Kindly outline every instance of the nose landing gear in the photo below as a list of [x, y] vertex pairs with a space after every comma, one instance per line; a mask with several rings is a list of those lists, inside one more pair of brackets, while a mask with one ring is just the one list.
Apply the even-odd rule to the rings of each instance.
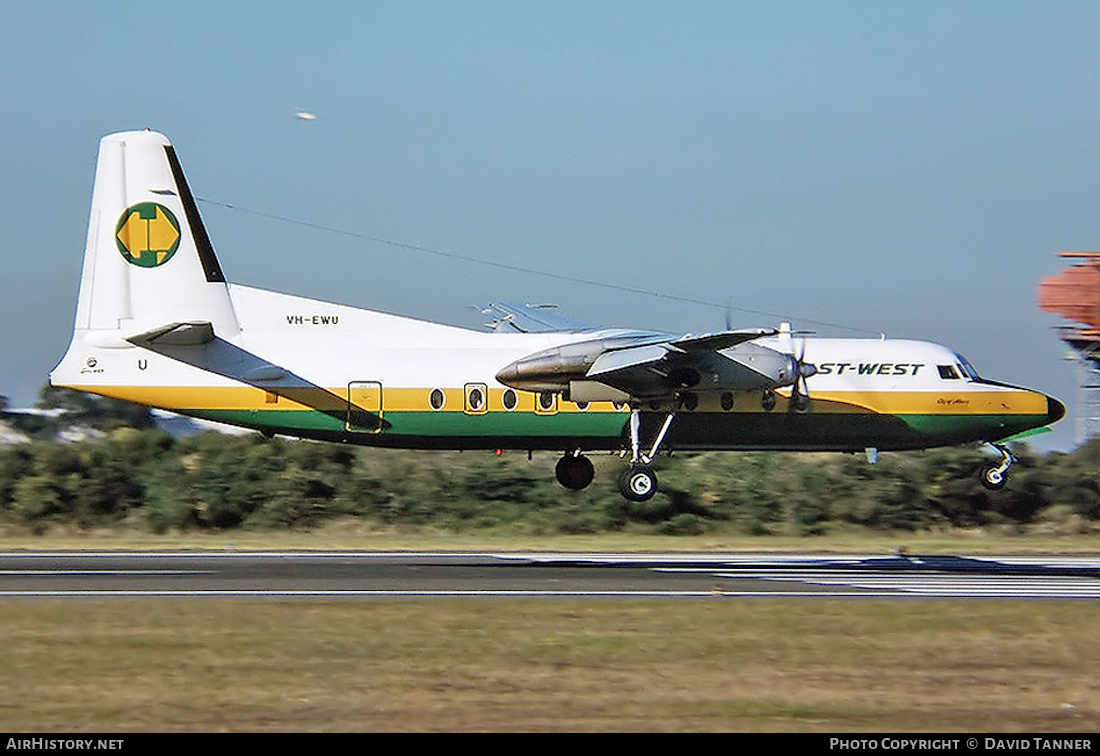
[[1016, 460], [1004, 444], [990, 443], [989, 445], [1001, 455], [1001, 460], [984, 465], [980, 473], [980, 481], [986, 489], [995, 491], [1003, 488], [1007, 481], [1007, 472]]

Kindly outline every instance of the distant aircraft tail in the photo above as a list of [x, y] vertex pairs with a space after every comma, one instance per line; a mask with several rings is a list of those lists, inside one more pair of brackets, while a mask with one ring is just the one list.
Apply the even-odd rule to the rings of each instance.
[[99, 151], [72, 344], [66, 357], [50, 377], [55, 384], [66, 385], [82, 382], [73, 378], [71, 369], [84, 362], [94, 349], [131, 349], [130, 337], [179, 324], [204, 323], [221, 336], [235, 335], [239, 330], [228, 288], [171, 142], [164, 135], [147, 130], [110, 134], [101, 140]]

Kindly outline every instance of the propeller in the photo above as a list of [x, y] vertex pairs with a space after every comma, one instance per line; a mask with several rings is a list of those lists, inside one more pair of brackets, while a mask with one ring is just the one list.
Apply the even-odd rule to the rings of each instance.
[[791, 395], [789, 405], [789, 412], [807, 412], [810, 407], [810, 397], [807, 380], [818, 372], [816, 366], [805, 361], [806, 338], [799, 339], [797, 356], [795, 352], [790, 323], [780, 323], [779, 334], [780, 343], [791, 359]]

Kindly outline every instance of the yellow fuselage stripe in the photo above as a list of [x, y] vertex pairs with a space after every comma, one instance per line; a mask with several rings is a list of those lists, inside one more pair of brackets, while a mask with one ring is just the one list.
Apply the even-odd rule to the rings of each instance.
[[[813, 411], [835, 413], [865, 412], [895, 415], [1040, 415], [1048, 412], [1046, 397], [1040, 393], [1022, 390], [938, 392], [853, 391], [849, 392], [814, 392]], [[247, 387], [100, 386], [71, 386], [75, 389], [171, 410], [278, 410], [309, 411], [318, 409], [259, 388]], [[485, 391], [488, 401], [481, 410], [473, 411], [466, 404], [466, 390], [462, 388], [442, 389], [445, 399], [441, 411], [474, 414], [489, 412], [521, 412], [541, 414], [580, 412], [625, 412], [625, 407], [607, 402], [593, 402], [582, 410], [577, 404], [556, 397], [553, 408], [547, 411], [539, 407], [537, 393], [515, 391], [516, 404], [510, 411], [504, 404], [505, 389], [490, 388]], [[430, 388], [382, 388], [382, 406], [385, 412], [432, 412], [429, 400]], [[695, 412], [763, 412], [759, 393], [736, 393], [731, 410], [722, 409], [720, 395], [701, 394]], [[327, 389], [326, 409], [338, 410], [346, 406], [348, 387]]]

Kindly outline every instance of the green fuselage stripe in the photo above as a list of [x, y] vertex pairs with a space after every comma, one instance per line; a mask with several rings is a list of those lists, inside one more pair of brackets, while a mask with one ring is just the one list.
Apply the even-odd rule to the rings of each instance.
[[[377, 446], [453, 448], [557, 448], [620, 449], [625, 439], [628, 416], [625, 412], [571, 412], [543, 415], [527, 412], [491, 412], [479, 414], [456, 412], [387, 411], [384, 430], [349, 428], [344, 418], [316, 411], [288, 410], [201, 410], [183, 411], [191, 416], [283, 434]], [[919, 414], [891, 415], [868, 413], [795, 414], [777, 411], [770, 413], [677, 413], [667, 438], [665, 449], [737, 449], [770, 448], [850, 450], [868, 447], [905, 449], [1003, 438], [1042, 423], [1043, 417], [1030, 415]], [[652, 439], [665, 415], [645, 412], [642, 419], [642, 440]]]

